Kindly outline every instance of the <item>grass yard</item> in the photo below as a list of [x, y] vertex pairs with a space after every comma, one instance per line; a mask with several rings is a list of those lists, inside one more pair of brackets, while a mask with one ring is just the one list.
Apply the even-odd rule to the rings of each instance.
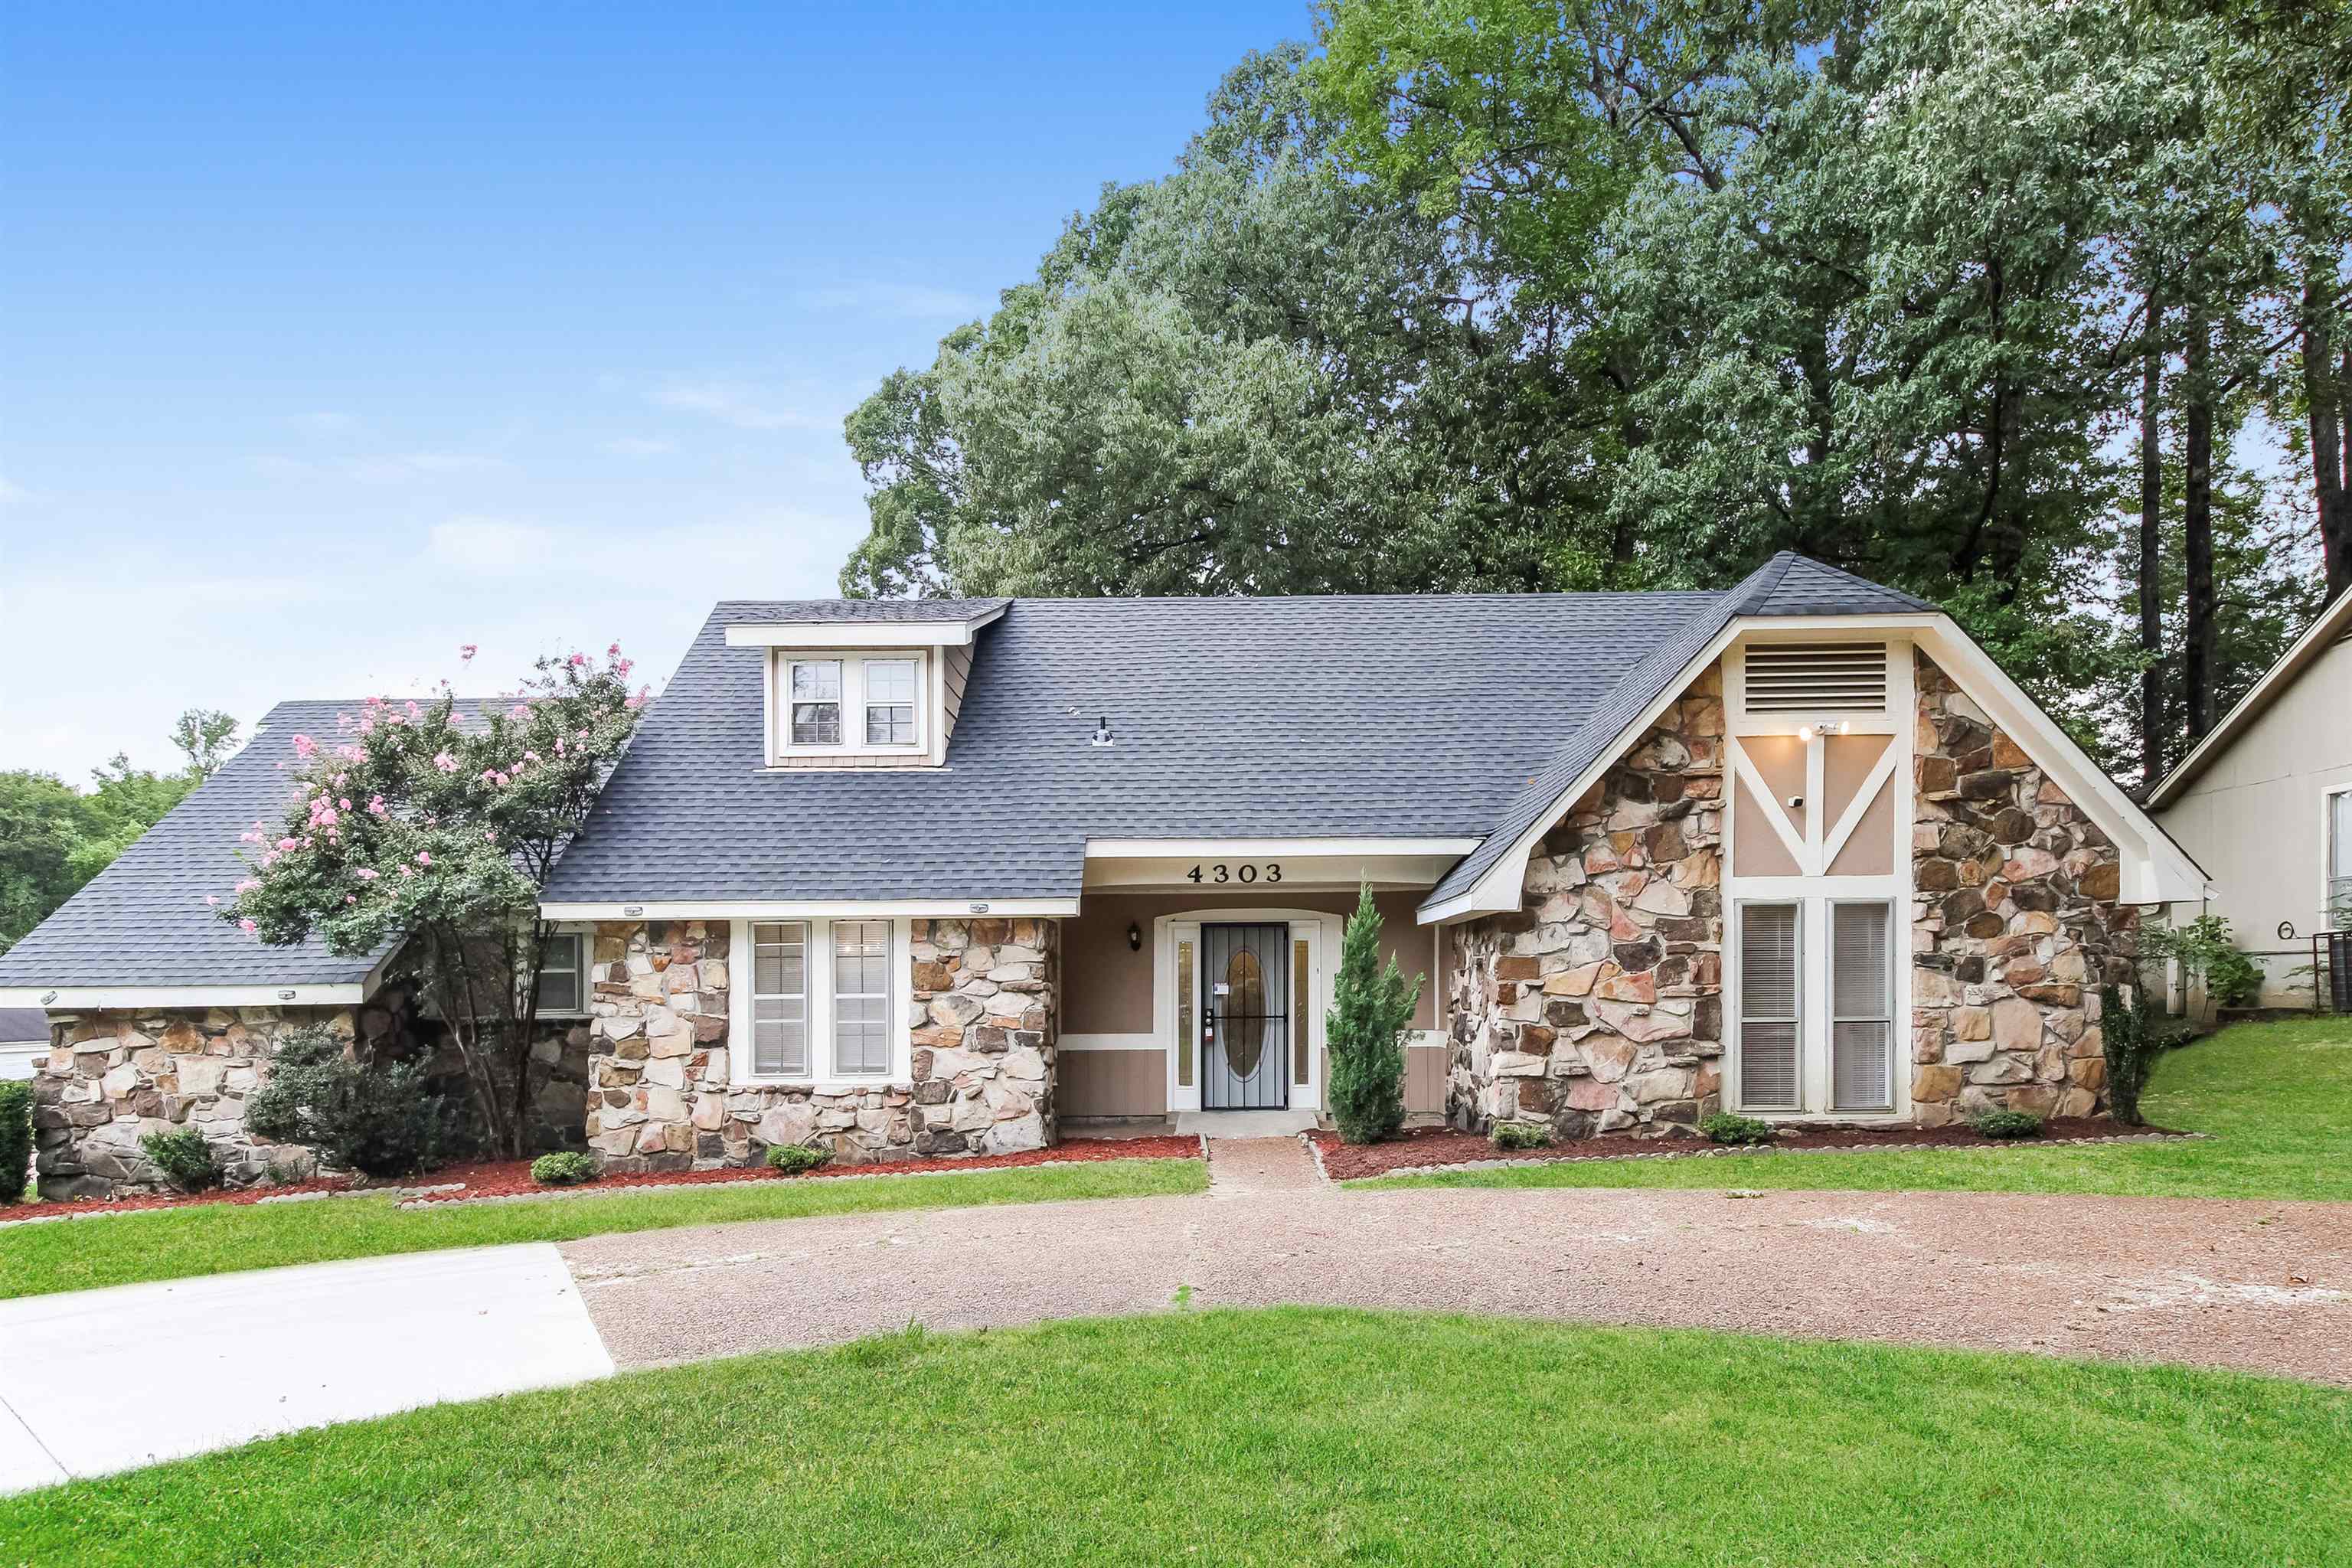
[[[331, 1259], [530, 1241], [561, 1241], [601, 1234], [752, 1220], [950, 1206], [1191, 1193], [1205, 1190], [1207, 1177], [1200, 1160], [1090, 1161], [955, 1173], [678, 1186], [635, 1194], [400, 1209], [393, 1196], [337, 1198], [278, 1204], [194, 1205], [0, 1227], [0, 1299]], [[0, 1563], [10, 1561], [5, 1536], [0, 1536]]]
[[2206, 1139], [2168, 1142], [1781, 1155], [1685, 1161], [1628, 1160], [1371, 1179], [1381, 1184], [1475, 1187], [1598, 1187], [1987, 1191], [2158, 1196], [2352, 1200], [2352, 1017], [2239, 1025], [2160, 1058], [2142, 1111], [2155, 1125], [2210, 1134]]
[[12, 1563], [640, 1564], [1165, 1563], [1625, 1564], [2321, 1564], [2352, 1559], [2352, 1394], [2221, 1373], [1727, 1336], [1280, 1308], [1087, 1321], [980, 1335], [887, 1337], [827, 1352], [743, 1357], [292, 1436], [202, 1458], [0, 1501], [0, 1557]]

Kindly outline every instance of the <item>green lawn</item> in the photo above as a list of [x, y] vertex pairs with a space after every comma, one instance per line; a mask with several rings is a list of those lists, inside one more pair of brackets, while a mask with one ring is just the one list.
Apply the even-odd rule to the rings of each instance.
[[124, 1476], [0, 1500], [0, 1559], [44, 1563], [625, 1564], [2316, 1564], [2352, 1561], [2352, 1394], [2242, 1375], [1942, 1352], [1443, 1317], [1278, 1308], [1072, 1322], [1007, 1333], [891, 1336], [828, 1352], [738, 1358], [304, 1434]]
[[[1205, 1167], [1196, 1160], [1120, 1160], [936, 1174], [712, 1184], [632, 1194], [503, 1204], [445, 1205], [404, 1211], [391, 1196], [246, 1205], [207, 1205], [0, 1228], [0, 1299], [340, 1258], [529, 1241], [558, 1241], [601, 1234], [752, 1220], [948, 1206], [1192, 1193], [1206, 1189]], [[9, 1562], [5, 1538], [0, 1538], [0, 1563]]]
[[2156, 1125], [2210, 1134], [2207, 1139], [2148, 1144], [1926, 1150], [1880, 1153], [1773, 1155], [1688, 1161], [1629, 1160], [1373, 1179], [1380, 1184], [1443, 1186], [1956, 1190], [2141, 1195], [2352, 1200], [2352, 1019], [2331, 1017], [2238, 1026], [2161, 1058], [2142, 1111]]

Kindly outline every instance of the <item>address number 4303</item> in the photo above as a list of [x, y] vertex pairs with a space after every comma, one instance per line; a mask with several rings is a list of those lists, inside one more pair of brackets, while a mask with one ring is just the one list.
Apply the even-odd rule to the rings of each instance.
[[1197, 864], [1186, 874], [1189, 880], [1196, 884], [1256, 883], [1262, 880], [1271, 885], [1282, 882], [1282, 867], [1277, 863], [1242, 863], [1237, 865], [1223, 863]]

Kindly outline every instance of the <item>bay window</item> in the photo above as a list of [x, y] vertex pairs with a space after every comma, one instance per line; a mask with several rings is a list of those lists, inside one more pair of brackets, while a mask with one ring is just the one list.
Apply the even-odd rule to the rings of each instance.
[[735, 1068], [739, 1081], [833, 1081], [891, 1080], [906, 1075], [900, 1058], [905, 1026], [898, 1009], [904, 977], [894, 980], [905, 951], [894, 921], [886, 919], [813, 919], [738, 922], [738, 939], [751, 955], [748, 977], [731, 1005], [738, 1036], [749, 1043]]

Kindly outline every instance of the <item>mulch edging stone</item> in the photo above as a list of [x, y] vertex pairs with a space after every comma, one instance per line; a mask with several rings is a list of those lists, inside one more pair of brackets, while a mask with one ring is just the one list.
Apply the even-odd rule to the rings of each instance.
[[432, 1180], [373, 1183], [359, 1177], [324, 1178], [289, 1185], [183, 1195], [148, 1195], [98, 1203], [39, 1204], [20, 1216], [0, 1209], [0, 1227], [155, 1210], [223, 1205], [256, 1205], [348, 1197], [393, 1196], [404, 1210], [459, 1203], [595, 1195], [740, 1182], [855, 1179], [868, 1176], [929, 1174], [1134, 1159], [1201, 1159], [1203, 1151], [1198, 1137], [1159, 1136], [1130, 1139], [1075, 1139], [1046, 1149], [999, 1155], [919, 1159], [865, 1164], [828, 1165], [792, 1177], [761, 1166], [646, 1173], [566, 1187], [544, 1186], [530, 1180], [529, 1161], [480, 1162], [432, 1172]]
[[2204, 1135], [2149, 1128], [2126, 1128], [2107, 1119], [2051, 1119], [2042, 1137], [2005, 1141], [1987, 1139], [1963, 1125], [1934, 1129], [1814, 1126], [1786, 1131], [1772, 1143], [1751, 1146], [1717, 1146], [1694, 1138], [1643, 1140], [1603, 1136], [1498, 1155], [1487, 1138], [1446, 1129], [1421, 1129], [1379, 1145], [1346, 1145], [1331, 1131], [1318, 1130], [1304, 1133], [1328, 1179], [1342, 1182], [1394, 1174], [1540, 1166], [1558, 1163], [1900, 1151], [1921, 1148], [1999, 1148], [2164, 1141]]

